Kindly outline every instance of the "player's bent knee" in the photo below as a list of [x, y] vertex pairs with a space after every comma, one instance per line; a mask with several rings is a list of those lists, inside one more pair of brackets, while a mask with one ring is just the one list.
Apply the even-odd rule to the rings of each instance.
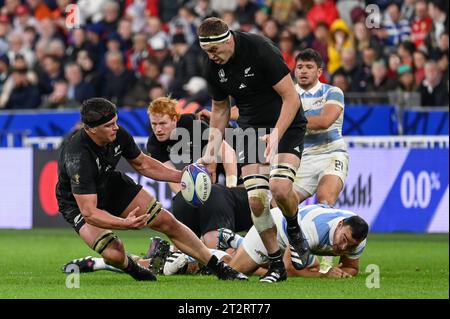
[[122, 268], [123, 265], [125, 261], [126, 255], [124, 246], [121, 240], [117, 238], [103, 251], [102, 256], [108, 264], [109, 264]]
[[265, 231], [274, 227], [275, 227], [275, 224], [271, 214], [270, 215], [270, 210], [265, 210], [258, 216], [252, 213], [251, 216], [253, 222], [256, 229], [257, 229], [258, 233], [261, 233]]
[[117, 235], [115, 235], [112, 231], [108, 230], [103, 231], [105, 232], [100, 233], [100, 235], [96, 238], [91, 246], [92, 249], [97, 252], [97, 253], [102, 254], [105, 249], [109, 246], [113, 244], [114, 241], [118, 239]]
[[267, 209], [268, 205], [269, 197], [269, 179], [264, 175], [255, 174], [253, 175], [249, 175], [244, 178], [244, 183], [249, 199], [249, 204], [252, 212], [258, 215], [262, 213], [263, 211]]

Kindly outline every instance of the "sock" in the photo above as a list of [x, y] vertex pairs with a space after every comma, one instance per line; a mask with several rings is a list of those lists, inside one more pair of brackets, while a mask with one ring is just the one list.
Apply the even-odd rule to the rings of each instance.
[[117, 272], [122, 272], [124, 271], [120, 269], [108, 264], [106, 264], [103, 258], [92, 258], [94, 261], [94, 271], [101, 270], [107, 270]]
[[148, 280], [155, 281], [156, 279], [155, 275], [148, 269], [143, 267], [136, 263], [136, 261], [132, 259], [133, 258], [128, 255], [127, 256], [128, 260], [128, 264], [127, 266], [123, 271], [128, 274], [132, 277], [137, 280]]
[[298, 211], [297, 211], [294, 216], [290, 217], [291, 216], [284, 216], [286, 220], [287, 224], [287, 229], [295, 232], [300, 230], [300, 227], [298, 223]]
[[214, 255], [212, 255], [206, 266], [210, 269], [214, 271], [214, 270], [218, 270], [219, 266], [218, 268], [219, 261], [218, 258]]
[[241, 244], [243, 240], [243, 237], [236, 233], [234, 236], [233, 240], [230, 243], [231, 248], [237, 249]]
[[277, 266], [282, 265], [284, 268], [284, 266], [282, 258], [282, 254], [281, 249], [278, 249], [277, 251], [273, 253], [269, 253], [268, 255], [270, 263], [271, 264], [273, 264]]

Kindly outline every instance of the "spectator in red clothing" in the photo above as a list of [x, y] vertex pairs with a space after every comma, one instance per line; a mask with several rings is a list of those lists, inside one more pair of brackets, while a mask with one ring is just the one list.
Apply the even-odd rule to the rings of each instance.
[[43, 20], [49, 18], [53, 18], [51, 9], [47, 6], [43, 0], [27, 0], [27, 3], [33, 13], [34, 17], [39, 20]]
[[315, 0], [313, 6], [309, 12], [308, 11], [307, 17], [311, 24], [313, 31], [316, 27], [318, 22], [325, 22], [329, 27], [335, 20], [339, 18], [339, 13], [333, 0]]
[[431, 29], [433, 21], [428, 15], [427, 10], [427, 4], [425, 0], [419, 0], [415, 6], [415, 16], [411, 26], [411, 40], [415, 43], [416, 48], [420, 48], [423, 45], [428, 33]]

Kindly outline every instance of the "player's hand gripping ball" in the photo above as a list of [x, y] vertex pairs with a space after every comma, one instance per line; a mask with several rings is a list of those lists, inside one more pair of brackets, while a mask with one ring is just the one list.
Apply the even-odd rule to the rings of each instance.
[[210, 195], [212, 182], [208, 171], [203, 165], [195, 163], [196, 164], [191, 164], [185, 167], [183, 170], [181, 182], [181, 191], [182, 195], [186, 202], [195, 207], [202, 205], [208, 199]]

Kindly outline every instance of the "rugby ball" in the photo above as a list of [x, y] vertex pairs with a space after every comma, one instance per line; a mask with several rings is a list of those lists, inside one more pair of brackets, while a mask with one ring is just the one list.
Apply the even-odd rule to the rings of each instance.
[[202, 205], [208, 199], [210, 195], [212, 182], [208, 171], [203, 165], [197, 164], [190, 164], [183, 169], [182, 177], [181, 182], [181, 191], [182, 195], [186, 202], [195, 207]]

